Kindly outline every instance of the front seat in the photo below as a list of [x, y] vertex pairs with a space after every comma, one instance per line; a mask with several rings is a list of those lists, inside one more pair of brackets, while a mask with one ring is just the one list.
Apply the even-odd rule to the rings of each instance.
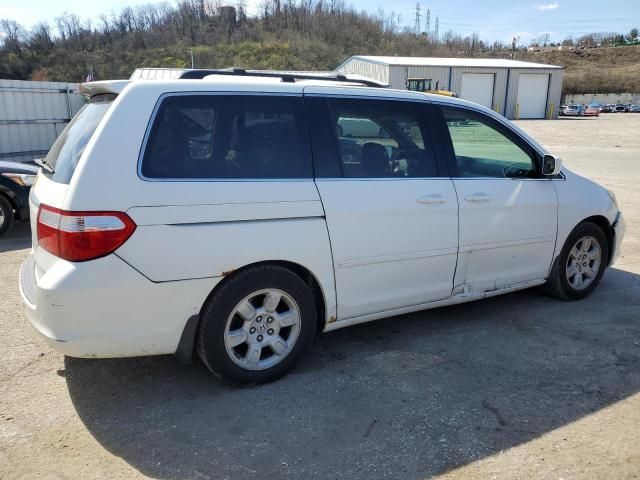
[[367, 142], [362, 147], [360, 164], [369, 177], [385, 177], [390, 176], [389, 161], [387, 150], [383, 145], [372, 142]]

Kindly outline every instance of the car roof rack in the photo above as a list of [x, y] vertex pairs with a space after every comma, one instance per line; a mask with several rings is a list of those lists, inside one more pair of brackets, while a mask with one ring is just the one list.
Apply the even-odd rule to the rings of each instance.
[[361, 84], [370, 87], [387, 88], [388, 85], [369, 79], [360, 76], [354, 77], [349, 77], [343, 74], [319, 75], [291, 72], [277, 72], [249, 70], [238, 68], [229, 68], [227, 69], [195, 69], [187, 70], [180, 75], [178, 79], [202, 79], [207, 76], [212, 75], [239, 76], [274, 78], [280, 78], [284, 82], [288, 82], [292, 83], [298, 80], [315, 80], [354, 83]]

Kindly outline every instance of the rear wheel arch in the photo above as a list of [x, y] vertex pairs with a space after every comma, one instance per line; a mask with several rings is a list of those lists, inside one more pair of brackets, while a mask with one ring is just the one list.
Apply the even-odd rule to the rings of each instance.
[[[326, 298], [323, 290], [316, 276], [307, 268], [295, 262], [280, 260], [273, 260], [250, 263], [234, 270], [224, 272], [224, 277], [211, 291], [201, 306], [201, 310], [212, 296], [225, 284], [240, 273], [246, 270], [257, 267], [273, 265], [285, 268], [300, 277], [309, 288], [314, 298], [316, 309], [316, 334], [319, 334], [324, 328], [326, 321]], [[200, 321], [200, 315], [194, 315], [187, 320], [183, 330], [175, 355], [178, 359], [184, 363], [190, 363], [193, 359], [195, 352], [195, 343]]]
[[0, 191], [0, 201], [5, 207], [8, 207], [6, 215], [4, 222], [0, 227], [0, 235], [6, 233], [10, 228], [15, 219], [19, 219], [19, 212], [14, 202], [11, 197], [7, 195]]
[[14, 198], [12, 198], [12, 193], [11, 195], [10, 191], [6, 191], [0, 190], [0, 197], [4, 198], [11, 206], [16, 213], [16, 219], [19, 212], [18, 206]]

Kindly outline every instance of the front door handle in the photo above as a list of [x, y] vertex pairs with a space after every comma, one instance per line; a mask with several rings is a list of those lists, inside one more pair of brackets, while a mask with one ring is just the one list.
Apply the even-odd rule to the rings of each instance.
[[446, 203], [446, 200], [442, 195], [438, 194], [430, 194], [432, 195], [427, 195], [419, 197], [416, 201], [421, 204], [427, 205], [442, 204]]
[[465, 201], [476, 203], [489, 202], [490, 198], [486, 193], [482, 192], [477, 192], [472, 194], [465, 197]]

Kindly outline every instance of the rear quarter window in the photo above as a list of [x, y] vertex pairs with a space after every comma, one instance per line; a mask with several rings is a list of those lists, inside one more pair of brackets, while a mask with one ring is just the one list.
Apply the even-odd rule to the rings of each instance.
[[163, 98], [153, 119], [144, 148], [140, 170], [142, 177], [152, 179], [245, 179], [310, 178], [313, 172], [305, 117], [301, 97], [288, 96], [236, 95], [174, 95]]
[[94, 96], [87, 105], [83, 106], [61, 133], [49, 151], [43, 162], [54, 172], [45, 172], [53, 181], [66, 184], [70, 182], [79, 161], [89, 141], [92, 137], [97, 127], [115, 99], [115, 95], [105, 94]]

